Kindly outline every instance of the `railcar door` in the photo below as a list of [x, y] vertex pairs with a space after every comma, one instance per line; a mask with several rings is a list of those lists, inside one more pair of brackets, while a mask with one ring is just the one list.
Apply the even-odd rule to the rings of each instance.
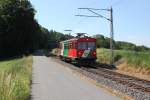
[[64, 44], [64, 48], [63, 55], [64, 57], [68, 57], [68, 45], [69, 47], [68, 41], [65, 41]]
[[60, 44], [61, 54], [59, 55], [63, 56], [64, 48], [64, 43], [62, 41]]

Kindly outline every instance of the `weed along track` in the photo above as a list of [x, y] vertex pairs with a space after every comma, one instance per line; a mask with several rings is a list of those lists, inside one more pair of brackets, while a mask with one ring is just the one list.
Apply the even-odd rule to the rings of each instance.
[[80, 65], [75, 65], [74, 65], [66, 63], [56, 59], [57, 61], [65, 65], [73, 70], [75, 70], [85, 76], [90, 78], [98, 83], [99, 83], [105, 87], [109, 88], [118, 93], [122, 95], [128, 96], [136, 100], [150, 100], [150, 81], [145, 80], [130, 76], [118, 73], [113, 70], [111, 70], [112, 66], [108, 65], [96, 64], [88, 65], [81, 65], [78, 67], [76, 67]]

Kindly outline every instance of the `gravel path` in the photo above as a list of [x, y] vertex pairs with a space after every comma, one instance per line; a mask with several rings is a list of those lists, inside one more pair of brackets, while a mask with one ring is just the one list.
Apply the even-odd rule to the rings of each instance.
[[59, 63], [56, 62], [50, 58], [47, 58], [43, 56], [34, 56], [33, 59], [34, 59], [33, 68], [32, 83], [31, 88], [32, 86], [31, 93], [31, 99], [34, 100], [119, 100], [120, 98], [115, 96], [104, 90], [85, 80], [83, 80], [78, 76], [72, 73], [72, 71]]

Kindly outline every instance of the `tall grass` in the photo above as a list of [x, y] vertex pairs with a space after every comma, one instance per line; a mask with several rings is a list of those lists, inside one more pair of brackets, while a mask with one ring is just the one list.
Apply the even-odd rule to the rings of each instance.
[[116, 55], [122, 55], [120, 56], [124, 57], [125, 61], [126, 59], [127, 64], [128, 64], [137, 68], [141, 68], [150, 69], [150, 52], [136, 52], [128, 51], [120, 52], [122, 51], [118, 51], [117, 50]]
[[[150, 69], [150, 52], [136, 52], [132, 51], [120, 50], [115, 50], [114, 54], [115, 62], [117, 62], [122, 59], [122, 60], [128, 64], [130, 66], [136, 67], [137, 68], [141, 68]], [[96, 61], [103, 63], [108, 63], [109, 65], [110, 57], [110, 51], [109, 49], [105, 49], [101, 48], [103, 49], [97, 49], [97, 56], [98, 60]]]
[[32, 64], [32, 57], [24, 57], [24, 58], [12, 60], [0, 62], [0, 100], [27, 100], [29, 98], [30, 92], [30, 85]]
[[101, 63], [105, 63], [108, 64], [110, 63], [110, 51], [107, 49], [97, 49], [97, 61]]

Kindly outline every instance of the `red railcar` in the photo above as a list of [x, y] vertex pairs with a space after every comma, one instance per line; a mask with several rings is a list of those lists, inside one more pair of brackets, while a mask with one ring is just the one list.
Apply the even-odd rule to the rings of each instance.
[[83, 37], [81, 38], [76, 38], [60, 42], [60, 49], [59, 56], [63, 59], [67, 60], [68, 61], [75, 61], [82, 62], [80, 61], [84, 62], [82, 61], [87, 62], [94, 62], [96, 59], [96, 39], [94, 38], [87, 37]]

